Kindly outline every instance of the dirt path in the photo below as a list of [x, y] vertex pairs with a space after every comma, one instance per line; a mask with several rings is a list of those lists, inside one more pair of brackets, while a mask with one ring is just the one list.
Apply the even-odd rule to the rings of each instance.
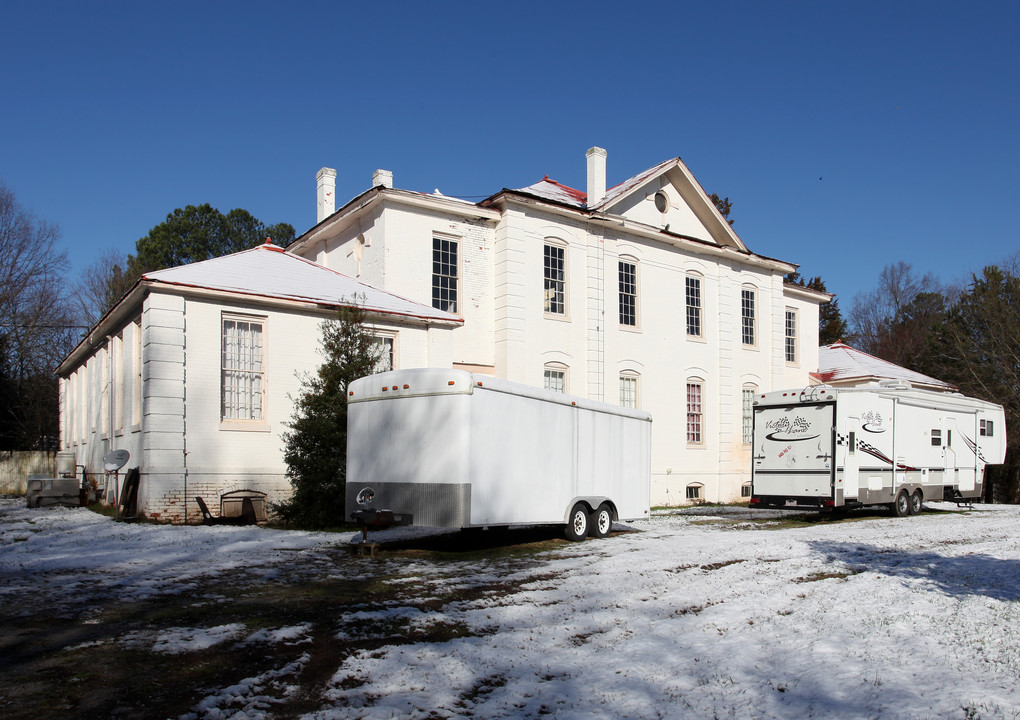
[[[489, 537], [465, 553], [462, 538], [433, 541], [429, 546], [382, 551], [377, 559], [351, 557], [342, 547], [295, 554], [294, 561], [274, 567], [253, 567], [230, 576], [191, 581], [186, 592], [141, 600], [117, 600], [100, 588], [83, 584], [71, 599], [55, 605], [29, 583], [6, 595], [0, 609], [0, 719], [35, 720], [42, 717], [97, 718], [224, 717], [244, 709], [250, 715], [289, 719], [322, 707], [321, 691], [349, 654], [401, 643], [440, 642], [468, 634], [467, 628], [443, 622], [408, 623], [408, 612], [440, 615], [445, 606], [496, 594], [513, 595], [516, 585], [503, 579], [514, 573], [541, 572], [543, 552], [558, 545], [548, 530]], [[486, 567], [481, 580], [473, 580], [463, 567], [479, 568]], [[398, 606], [402, 614], [387, 618], [386, 611]]]

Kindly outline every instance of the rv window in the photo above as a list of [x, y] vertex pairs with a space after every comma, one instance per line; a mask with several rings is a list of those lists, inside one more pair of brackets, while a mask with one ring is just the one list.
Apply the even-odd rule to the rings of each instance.
[[951, 430], [947, 430], [947, 435], [946, 444], [947, 448], [952, 446], [952, 432]]
[[940, 447], [941, 445], [941, 429], [932, 429], [930, 434], [931, 440], [931, 446]]
[[990, 420], [985, 420], [983, 419], [979, 421], [979, 432], [980, 436], [992, 437], [994, 434], [994, 423]]
[[854, 430], [849, 433], [849, 454], [855, 454], [856, 450], [856, 434]]

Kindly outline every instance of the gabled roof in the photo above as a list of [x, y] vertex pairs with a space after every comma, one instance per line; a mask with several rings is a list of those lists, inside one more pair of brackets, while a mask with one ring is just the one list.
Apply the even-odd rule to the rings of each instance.
[[[602, 200], [594, 205], [589, 205], [586, 192], [569, 187], [546, 176], [538, 182], [526, 187], [512, 190], [506, 189], [478, 204], [485, 207], [501, 194], [516, 194], [553, 203], [587, 213], [602, 213], [610, 215], [636, 191], [663, 176], [672, 184], [710, 235], [713, 243], [745, 253], [751, 253], [718, 210], [679, 156], [660, 163], [608, 189]], [[704, 241], [709, 238], [690, 238]]]
[[810, 375], [823, 383], [842, 386], [857, 386], [887, 380], [901, 380], [909, 382], [912, 386], [925, 389], [953, 392], [957, 390], [955, 386], [870, 355], [841, 342], [819, 348], [819, 371]]
[[63, 376], [71, 371], [112, 333], [138, 306], [146, 292], [163, 287], [187, 288], [197, 293], [230, 296], [249, 296], [255, 303], [260, 299], [269, 302], [299, 303], [328, 308], [358, 305], [371, 316], [396, 316], [418, 323], [437, 323], [450, 327], [464, 324], [460, 317], [373, 287], [289, 252], [268, 242], [256, 248], [190, 264], [147, 273], [109, 310], [57, 367], [56, 374]]
[[367, 311], [426, 320], [462, 323], [462, 318], [373, 287], [280, 248], [268, 242], [253, 249], [207, 260], [144, 274], [141, 280], [164, 284], [333, 306], [357, 304]]

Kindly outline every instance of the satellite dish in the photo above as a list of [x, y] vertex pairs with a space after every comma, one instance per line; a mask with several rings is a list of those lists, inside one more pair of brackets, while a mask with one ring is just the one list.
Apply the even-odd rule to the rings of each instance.
[[107, 472], [113, 472], [118, 470], [126, 464], [130, 458], [130, 454], [127, 450], [122, 449], [111, 451], [104, 456], [104, 467]]

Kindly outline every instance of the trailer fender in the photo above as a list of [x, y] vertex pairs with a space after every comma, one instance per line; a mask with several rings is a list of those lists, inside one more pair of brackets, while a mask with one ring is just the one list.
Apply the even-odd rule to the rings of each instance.
[[609, 498], [605, 496], [575, 496], [567, 505], [564, 509], [563, 522], [565, 523], [569, 522], [570, 516], [572, 510], [578, 502], [587, 505], [589, 513], [594, 512], [598, 507], [604, 503], [610, 507], [614, 521], [619, 519], [617, 509], [615, 503]]

